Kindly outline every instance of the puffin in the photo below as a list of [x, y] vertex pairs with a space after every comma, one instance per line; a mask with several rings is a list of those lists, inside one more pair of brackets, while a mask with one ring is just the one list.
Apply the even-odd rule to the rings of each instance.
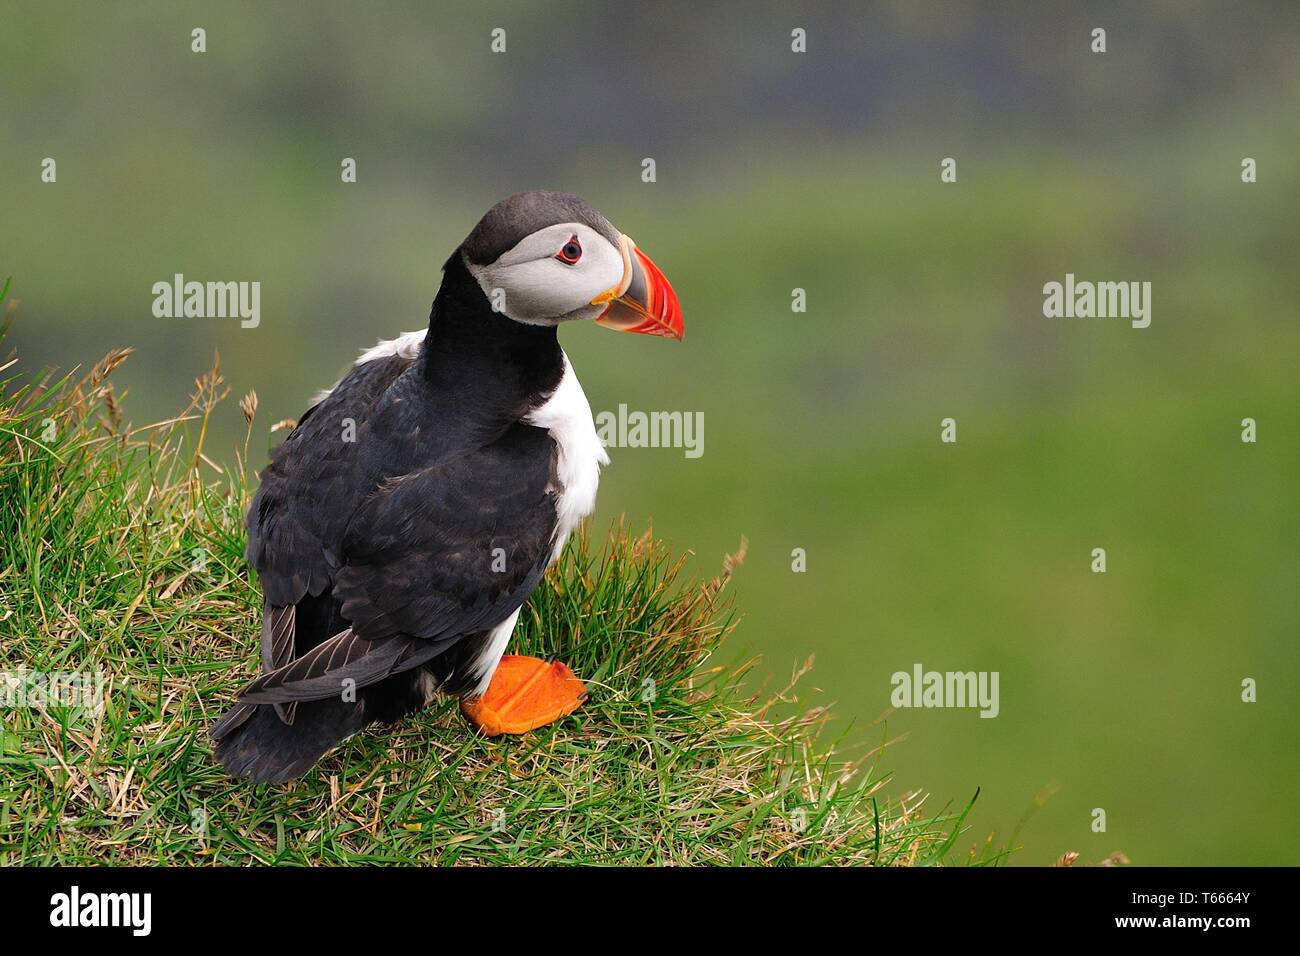
[[258, 783], [281, 783], [301, 776], [332, 748], [376, 722], [390, 724], [430, 705], [440, 695], [456, 695], [468, 720], [485, 735], [526, 733], [570, 715], [586, 700], [585, 684], [562, 662], [505, 654], [521, 609], [582, 519], [594, 509], [600, 469], [610, 461], [595, 429], [590, 405], [557, 336], [560, 325], [589, 320], [607, 328], [682, 340], [682, 310], [671, 284], [638, 245], [577, 195], [530, 190], [493, 205], [445, 262], [426, 328], [367, 349], [333, 387], [318, 394], [271, 457], [247, 514], [247, 560], [262, 584], [261, 671], [210, 730], [216, 758], [232, 776]]

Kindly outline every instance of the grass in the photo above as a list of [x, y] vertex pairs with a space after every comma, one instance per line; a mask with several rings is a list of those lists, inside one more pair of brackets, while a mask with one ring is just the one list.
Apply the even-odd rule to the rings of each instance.
[[[191, 407], [172, 420], [140, 428], [127, 426], [110, 376], [129, 354], [119, 350], [82, 376], [27, 378], [12, 358], [0, 365], [0, 671], [98, 673], [107, 679], [103, 708], [0, 708], [0, 864], [930, 864], [950, 861], [968, 809], [925, 816], [921, 794], [886, 797], [879, 749], [849, 761], [824, 739], [826, 712], [799, 704], [794, 684], [761, 701], [741, 687], [747, 667], [717, 664], [721, 644], [737, 620], [724, 589], [742, 555], [728, 557], [718, 578], [693, 584], [679, 580], [682, 564], [648, 533], [631, 535], [620, 523], [599, 543], [578, 535], [528, 604], [515, 636], [520, 652], [564, 658], [588, 681], [593, 697], [578, 715], [520, 738], [488, 740], [472, 732], [450, 700], [394, 727], [366, 733], [329, 755], [304, 779], [285, 787], [254, 787], [229, 779], [213, 761], [205, 730], [256, 668], [259, 591], [243, 559], [247, 442], [228, 467], [214, 463], [203, 447], [209, 424], [227, 392], [218, 366], [197, 380]], [[251, 393], [239, 404], [253, 435], [257, 401]], [[1005, 855], [987, 846], [965, 862], [997, 862]]]

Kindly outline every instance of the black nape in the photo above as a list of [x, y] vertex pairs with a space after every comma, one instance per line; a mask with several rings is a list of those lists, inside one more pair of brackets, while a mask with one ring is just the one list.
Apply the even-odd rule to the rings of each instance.
[[558, 386], [563, 375], [564, 361], [555, 326], [532, 325], [514, 320], [492, 308], [487, 296], [469, 271], [460, 250], [456, 250], [444, 266], [443, 280], [431, 308], [428, 332], [420, 356], [426, 380], [438, 390], [460, 389], [480, 408], [496, 406], [513, 413], [534, 406]]

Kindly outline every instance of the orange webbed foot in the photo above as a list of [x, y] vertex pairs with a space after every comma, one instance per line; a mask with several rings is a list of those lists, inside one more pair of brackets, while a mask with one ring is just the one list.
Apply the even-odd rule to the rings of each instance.
[[584, 685], [565, 664], [526, 656], [504, 655], [501, 660], [485, 694], [478, 698], [466, 698], [461, 701], [461, 711], [484, 735], [521, 734], [551, 723], [573, 712], [585, 701], [587, 693]]

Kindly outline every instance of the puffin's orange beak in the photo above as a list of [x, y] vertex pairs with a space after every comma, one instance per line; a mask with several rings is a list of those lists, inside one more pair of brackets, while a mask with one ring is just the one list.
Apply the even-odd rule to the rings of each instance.
[[592, 305], [609, 304], [596, 320], [597, 324], [622, 331], [663, 336], [681, 340], [684, 335], [683, 317], [677, 296], [665, 276], [628, 236], [622, 235], [620, 243], [624, 264], [624, 274], [619, 287], [607, 291], [593, 300]]

